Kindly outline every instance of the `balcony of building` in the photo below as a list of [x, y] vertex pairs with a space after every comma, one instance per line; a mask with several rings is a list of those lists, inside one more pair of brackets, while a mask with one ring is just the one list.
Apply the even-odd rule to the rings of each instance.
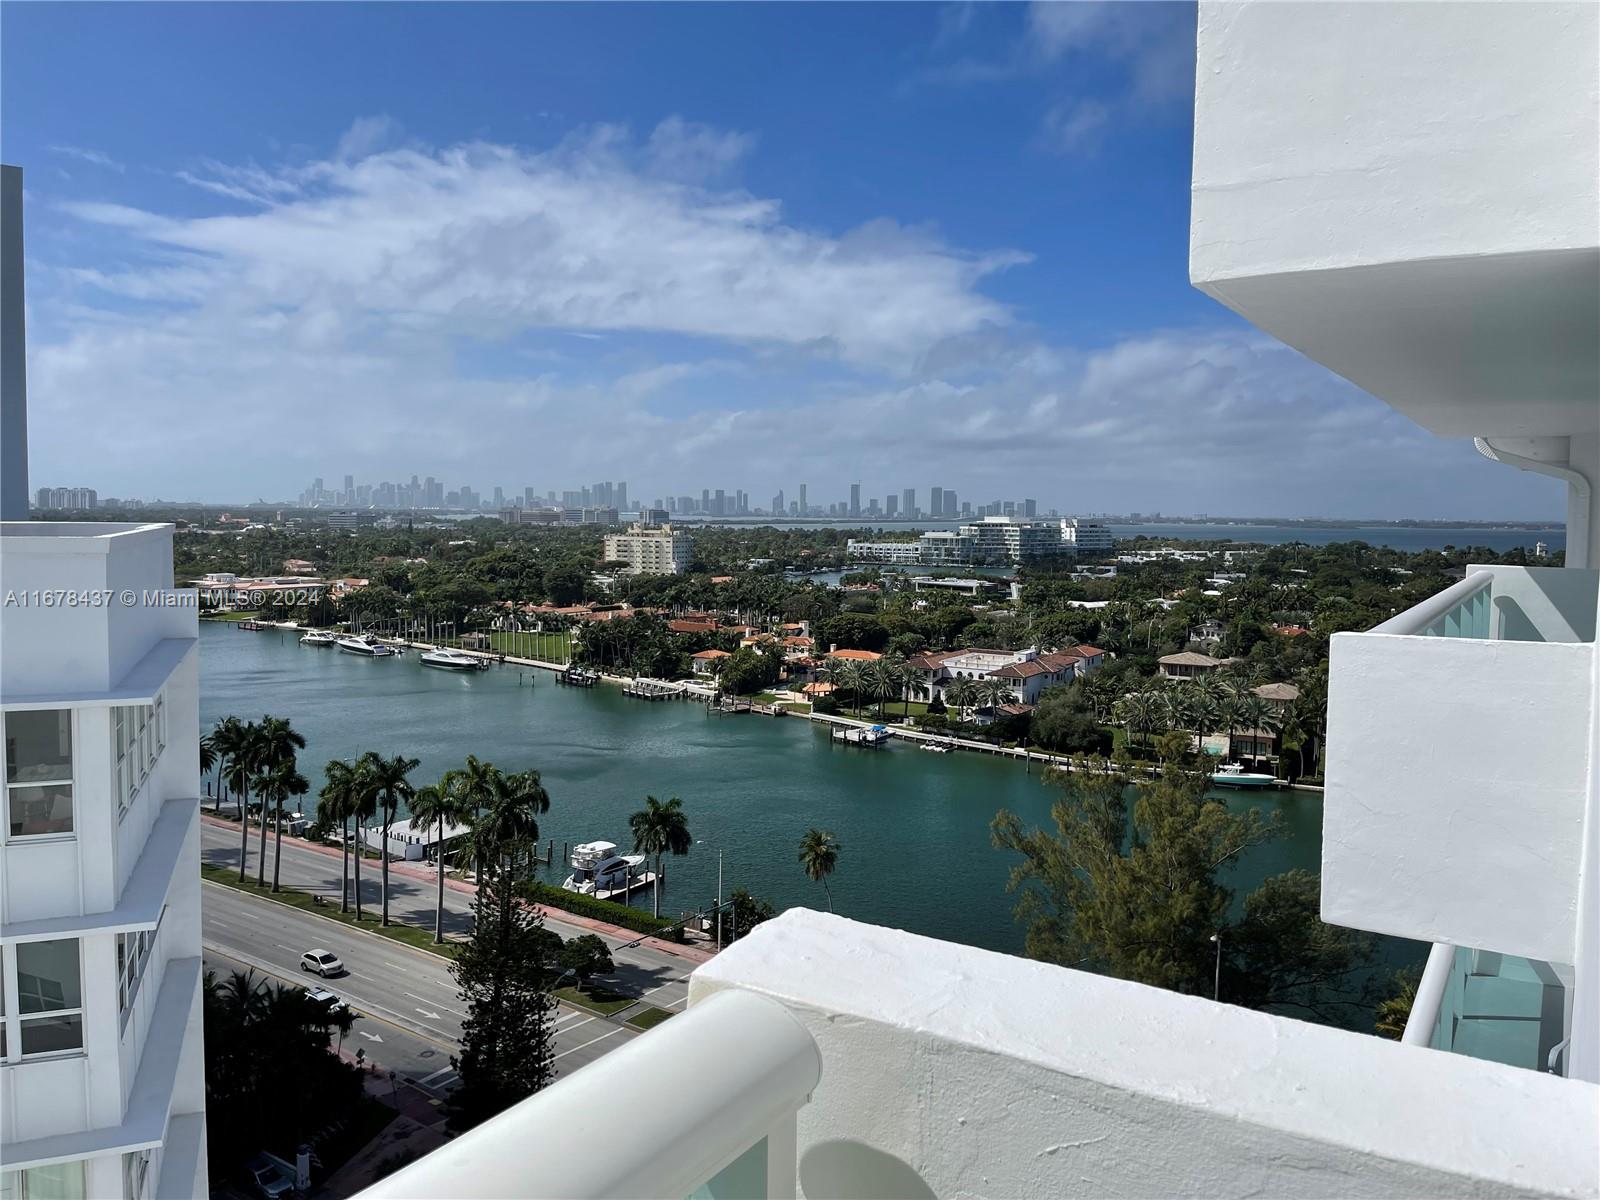
[[1600, 1183], [1594, 1148], [1600, 1092], [1594, 1085], [1427, 1050], [802, 910], [791, 910], [695, 971], [688, 1011], [369, 1189], [367, 1197], [691, 1196], [880, 1197], [1301, 1196], [1592, 1195]]
[[1465, 579], [1366, 633], [1335, 634], [1331, 645], [1323, 851], [1323, 917], [1330, 922], [1435, 943], [1407, 1032], [1407, 1041], [1539, 1070], [1564, 1071], [1571, 1023], [1573, 972], [1581, 913], [1582, 859], [1593, 747], [1596, 604], [1600, 572], [1471, 565]]

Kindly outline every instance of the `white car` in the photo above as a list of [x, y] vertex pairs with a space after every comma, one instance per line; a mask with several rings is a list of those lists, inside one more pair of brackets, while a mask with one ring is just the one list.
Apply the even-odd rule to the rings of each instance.
[[324, 949], [314, 949], [304, 953], [300, 962], [300, 969], [327, 978], [345, 973], [346, 968], [337, 956]]
[[308, 1000], [322, 1007], [331, 1014], [337, 1014], [346, 1008], [345, 1004], [334, 992], [324, 987], [317, 986], [306, 989], [306, 996]]

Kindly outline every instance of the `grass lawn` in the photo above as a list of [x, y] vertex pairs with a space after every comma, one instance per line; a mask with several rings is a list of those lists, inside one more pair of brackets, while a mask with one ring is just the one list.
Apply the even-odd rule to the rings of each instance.
[[811, 704], [800, 702], [785, 702], [779, 704], [779, 707], [796, 714], [809, 714], [812, 708]]
[[565, 663], [571, 659], [571, 638], [569, 632], [542, 634], [534, 633], [491, 632], [489, 636], [491, 646], [495, 651], [513, 656]]
[[446, 958], [454, 957], [454, 946], [448, 943], [442, 946], [433, 944], [432, 931], [407, 925], [394, 924], [384, 927], [375, 911], [370, 908], [365, 910], [364, 918], [358, 924], [354, 911], [342, 914], [335, 902], [316, 904], [311, 894], [286, 888], [275, 894], [270, 891], [270, 884], [259, 888], [252, 877], [242, 884], [238, 880], [237, 869], [202, 863], [201, 870], [204, 879], [382, 936]]
[[646, 1030], [662, 1023], [676, 1014], [671, 1011], [652, 1006], [647, 1006], [639, 1012], [626, 1019], [625, 1023], [639, 1029]]
[[610, 1016], [638, 1002], [637, 996], [626, 996], [603, 987], [595, 986], [586, 991], [581, 991], [575, 987], [560, 988], [554, 993], [558, 999], [601, 1015]]

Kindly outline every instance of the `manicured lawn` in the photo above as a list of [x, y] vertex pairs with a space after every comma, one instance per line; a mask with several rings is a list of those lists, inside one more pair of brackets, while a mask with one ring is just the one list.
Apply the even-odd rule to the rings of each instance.
[[797, 702], [785, 702], [779, 704], [779, 707], [796, 714], [810, 714], [812, 707], [809, 703]]
[[516, 657], [534, 658], [539, 660], [565, 663], [571, 659], [571, 638], [568, 632], [543, 634], [528, 633], [493, 632], [489, 634], [491, 646], [495, 651]]
[[581, 991], [575, 987], [567, 987], [556, 990], [555, 994], [558, 999], [579, 1007], [607, 1016], [612, 1015], [637, 1002], [638, 997], [626, 996], [602, 987], [593, 987], [586, 991]]
[[454, 957], [454, 946], [448, 943], [442, 946], [433, 944], [432, 931], [401, 924], [381, 925], [379, 917], [371, 907], [364, 909], [364, 919], [357, 923], [354, 911], [341, 914], [336, 901], [328, 900], [321, 904], [315, 903], [311, 894], [286, 888], [275, 894], [270, 891], [270, 884], [261, 888], [255, 884], [253, 868], [245, 884], [239, 882], [236, 869], [202, 863], [201, 870], [204, 879], [309, 913], [368, 931], [446, 958]]
[[677, 1014], [671, 1011], [652, 1006], [648, 1006], [626, 1019], [625, 1023], [636, 1028], [646, 1030], [662, 1023]]

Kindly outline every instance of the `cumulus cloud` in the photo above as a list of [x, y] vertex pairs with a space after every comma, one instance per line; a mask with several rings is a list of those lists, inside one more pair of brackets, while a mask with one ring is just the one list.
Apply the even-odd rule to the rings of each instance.
[[41, 479], [87, 479], [103, 492], [233, 499], [289, 496], [313, 476], [352, 473], [371, 481], [429, 474], [478, 486], [565, 488], [590, 478], [628, 478], [637, 496], [723, 485], [765, 493], [806, 480], [819, 500], [859, 478], [872, 490], [941, 484], [977, 501], [1028, 495], [1066, 508], [1440, 515], [1435, 498], [1467, 485], [1493, 514], [1497, 495], [1518, 496], [1513, 476], [1431, 437], [1287, 348], [1240, 329], [1138, 333], [1096, 348], [1042, 335], [981, 289], [992, 274], [1027, 260], [1023, 253], [953, 247], [934, 230], [881, 219], [838, 234], [786, 223], [778, 200], [748, 194], [726, 180], [752, 148], [747, 138], [673, 121], [641, 140], [613, 128], [587, 130], [544, 152], [479, 143], [438, 150], [385, 143], [294, 166], [200, 163], [189, 172], [220, 211], [195, 217], [102, 202], [70, 210], [99, 236], [56, 243], [57, 255], [117, 244], [117, 254], [44, 264], [30, 315], [33, 472]]
[[285, 169], [209, 164], [184, 176], [197, 186], [258, 208], [249, 213], [177, 218], [100, 204], [71, 206], [84, 221], [115, 226], [177, 262], [101, 274], [97, 282], [107, 290], [150, 299], [166, 288], [175, 302], [283, 316], [286, 336], [336, 325], [346, 333], [380, 324], [452, 336], [509, 337], [530, 329], [667, 333], [753, 344], [808, 346], [851, 363], [905, 371], [927, 347], [942, 339], [1012, 322], [1008, 308], [978, 290], [984, 278], [1028, 259], [1012, 250], [964, 252], [925, 232], [882, 221], [838, 237], [785, 224], [777, 201], [685, 181], [722, 173], [747, 151], [749, 139], [671, 120], [640, 146], [612, 127], [586, 131], [547, 153], [476, 142], [435, 151], [396, 147], [351, 158], [351, 134], [336, 158]]

